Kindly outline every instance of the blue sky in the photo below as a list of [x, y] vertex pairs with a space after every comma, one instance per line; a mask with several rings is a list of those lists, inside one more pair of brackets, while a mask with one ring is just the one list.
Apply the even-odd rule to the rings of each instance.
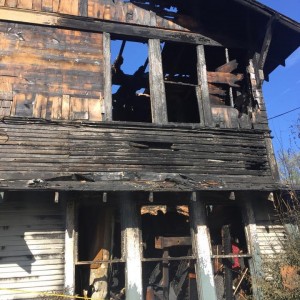
[[[293, 109], [300, 106], [300, 47], [286, 60], [286, 67], [279, 66], [270, 76], [270, 81], [264, 83], [263, 90], [269, 118]], [[281, 145], [286, 149], [289, 147], [290, 135], [290, 126], [295, 123], [300, 113], [300, 109], [296, 111], [269, 121], [271, 130], [274, 137], [273, 144], [276, 152], [280, 149]], [[300, 22], [300, 0], [261, 0], [258, 1], [299, 22]], [[294, 145], [291, 146], [295, 148]]]

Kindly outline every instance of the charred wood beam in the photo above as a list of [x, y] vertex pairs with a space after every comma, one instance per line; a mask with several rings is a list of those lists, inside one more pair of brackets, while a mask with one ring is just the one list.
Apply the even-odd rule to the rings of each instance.
[[213, 120], [211, 108], [210, 103], [209, 91], [208, 86], [208, 74], [206, 64], [204, 46], [202, 45], [198, 45], [197, 48], [197, 64], [198, 82], [200, 89], [197, 94], [199, 111], [200, 113], [200, 123], [203, 122], [203, 116], [204, 118], [204, 124], [209, 127], [213, 127]]
[[104, 34], [103, 32], [103, 47], [104, 69], [104, 111], [104, 118], [102, 118], [106, 121], [111, 121], [112, 119], [112, 85], [111, 64], [111, 57], [110, 34], [105, 32]]
[[[270, 18], [266, 27], [266, 31], [259, 58], [258, 62], [258, 66], [259, 70], [263, 70], [268, 54], [272, 40], [273, 30], [275, 22], [278, 19], [276, 18], [278, 17], [274, 16]], [[259, 78], [262, 80], [265, 78]]]
[[221, 177], [225, 180], [222, 184], [213, 185], [207, 184], [204, 180], [195, 186], [180, 184], [173, 182], [158, 182], [126, 181], [121, 181], [113, 180], [94, 182], [70, 182], [60, 181], [37, 184], [28, 186], [28, 180], [0, 180], [0, 189], [3, 191], [22, 191], [26, 190], [39, 191], [94, 191], [98, 192], [103, 191], [109, 192], [122, 191], [169, 192], [181, 192], [204, 191], [230, 191], [234, 189], [238, 191], [248, 190], [249, 191], [273, 191], [279, 188], [279, 185], [271, 182], [271, 180], [260, 178], [256, 179], [255, 177], [243, 176], [242, 175], [233, 177], [225, 175]]
[[102, 21], [98, 19], [77, 17], [68, 15], [63, 15], [52, 13], [28, 11], [24, 10], [4, 7], [0, 7], [0, 20], [39, 25], [88, 31], [91, 32], [98, 32], [100, 33], [105, 32], [128, 36], [133, 36], [151, 39], [159, 39], [191, 44], [218, 46], [223, 46], [222, 44], [212, 39], [196, 33], [176, 31], [137, 25], [132, 25], [106, 21]]
[[149, 44], [149, 79], [151, 99], [151, 107], [152, 119], [153, 123], [164, 124], [168, 122], [167, 109], [165, 89], [163, 77], [162, 61], [160, 44], [160, 40], [156, 39], [149, 39], [148, 46]]

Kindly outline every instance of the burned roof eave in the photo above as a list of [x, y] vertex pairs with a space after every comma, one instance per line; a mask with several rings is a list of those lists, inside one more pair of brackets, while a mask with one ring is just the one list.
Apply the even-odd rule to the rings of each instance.
[[[250, 8], [258, 13], [267, 16], [266, 22], [264, 27], [265, 33], [267, 30], [267, 24], [272, 18], [275, 19], [274, 26], [277, 22], [276, 28], [274, 29], [273, 40], [271, 43], [268, 55], [267, 55], [265, 64], [263, 69], [266, 77], [272, 72], [280, 65], [284, 65], [286, 60], [300, 45], [300, 23], [262, 4], [257, 1], [249, 0], [232, 0]], [[282, 43], [286, 47], [281, 47], [277, 46], [283, 38], [288, 38], [289, 45], [286, 43]], [[282, 33], [283, 31], [287, 31], [287, 34]]]

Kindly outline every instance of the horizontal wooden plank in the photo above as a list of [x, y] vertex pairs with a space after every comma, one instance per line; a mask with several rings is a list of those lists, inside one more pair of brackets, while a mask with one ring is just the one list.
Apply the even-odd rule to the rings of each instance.
[[2, 20], [27, 23], [31, 24], [51, 26], [96, 32], [106, 32], [131, 36], [137, 36], [145, 38], [155, 38], [186, 43], [195, 44], [211, 45], [216, 46], [221, 46], [221, 44], [212, 39], [199, 34], [188, 32], [182, 32], [173, 30], [169, 30], [157, 28], [150, 28], [146, 26], [140, 26], [103, 21], [97, 20], [90, 18], [84, 18], [84, 20], [70, 16], [65, 16], [53, 13], [38, 12], [24, 11], [11, 8], [0, 8], [0, 17]]
[[[214, 188], [254, 189], [268, 189], [277, 185], [271, 176], [264, 138], [264, 132], [252, 130], [205, 129], [192, 125], [160, 125], [113, 122], [93, 123], [50, 122], [46, 123], [31, 119], [11, 118], [6, 120], [6, 124], [0, 124], [0, 136], [4, 136], [0, 152], [0, 160], [6, 163], [0, 165], [0, 188], [5, 189], [34, 188], [56, 190], [71, 189], [113, 189], [118, 188], [122, 190], [135, 189], [175, 189], [184, 188], [193, 190], [211, 188], [201, 182], [210, 177], [216, 178], [220, 181]], [[179, 180], [173, 177], [161, 180], [160, 184], [140, 179], [146, 171], [155, 174], [167, 173], [187, 176], [193, 176], [193, 180]], [[39, 185], [31, 185], [26, 181], [34, 178], [48, 179]], [[92, 173], [90, 179], [84, 177], [80, 179], [81, 173]], [[136, 176], [126, 176], [127, 172], [134, 172]], [[105, 178], [104, 172], [112, 174]], [[58, 176], [67, 176], [61, 181]], [[102, 176], [98, 177], [99, 172], [103, 172]], [[119, 183], [115, 181], [124, 181]]]

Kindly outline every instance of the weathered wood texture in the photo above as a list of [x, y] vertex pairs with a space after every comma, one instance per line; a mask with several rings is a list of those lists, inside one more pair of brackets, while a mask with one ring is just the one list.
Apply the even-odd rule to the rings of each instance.
[[0, 6], [46, 12], [51, 12], [76, 16], [80, 16], [119, 22], [150, 26], [154, 26], [168, 29], [187, 30], [184, 26], [187, 24], [181, 22], [182, 18], [178, 17], [176, 21], [174, 20], [164, 18], [149, 10], [141, 8], [131, 3], [123, 3], [120, 1], [112, 2], [114, 1], [88, 0], [55, 0], [51, 1], [39, 0], [22, 0], [16, 1], [7, 0], [0, 2]]
[[0, 115], [30, 116], [49, 119], [78, 119], [99, 121], [102, 119], [101, 106], [103, 91], [103, 75], [102, 34], [52, 28], [39, 27], [30, 25], [1, 22], [0, 27], [1, 47], [0, 70], [0, 103]]
[[0, 290], [0, 299], [16, 299], [33, 298], [41, 296], [39, 292], [46, 291], [54, 291], [63, 290], [64, 282], [64, 221], [63, 210], [59, 204], [55, 204], [53, 200], [54, 193], [12, 193], [4, 203], [1, 203], [0, 218], [0, 287], [4, 288], [19, 289], [26, 291], [37, 291], [37, 294], [18, 293], [14, 291]]
[[268, 124], [268, 119], [267, 115], [266, 108], [263, 97], [261, 87], [259, 83], [259, 78], [257, 78], [255, 71], [255, 69], [259, 70], [258, 69], [255, 65], [253, 60], [250, 60], [249, 63], [248, 72], [250, 76], [252, 91], [253, 98], [255, 102], [256, 107], [254, 111], [253, 118], [253, 125], [255, 129], [263, 129], [267, 130], [269, 129]]
[[[270, 173], [263, 132], [251, 130], [240, 130], [202, 129], [190, 126], [168, 125], [160, 126], [129, 123], [90, 123], [85, 125], [80, 123], [58, 123], [32, 121], [31, 123], [18, 118], [7, 119], [0, 126], [1, 155], [0, 188], [18, 188], [17, 182], [10, 182], [3, 180], [26, 180], [36, 178], [47, 179], [56, 178], [61, 183], [50, 181], [44, 184], [44, 188], [65, 189], [116, 190], [119, 188], [123, 190], [168, 190], [227, 189], [274, 189], [275, 183]], [[87, 173], [95, 173], [88, 179], [60, 179], [55, 177]], [[103, 181], [104, 176], [101, 172], [107, 173], [106, 178], [107, 182]], [[132, 185], [126, 187], [126, 181]], [[115, 185], [119, 182], [121, 187]], [[153, 178], [147, 180], [147, 176]]]
[[165, 92], [165, 88], [163, 80], [162, 59], [161, 55], [160, 40], [154, 39], [150, 39], [148, 43], [149, 47], [149, 60], [150, 82], [151, 104], [151, 110], [153, 123], [164, 124], [168, 122], [167, 117], [167, 109]]

